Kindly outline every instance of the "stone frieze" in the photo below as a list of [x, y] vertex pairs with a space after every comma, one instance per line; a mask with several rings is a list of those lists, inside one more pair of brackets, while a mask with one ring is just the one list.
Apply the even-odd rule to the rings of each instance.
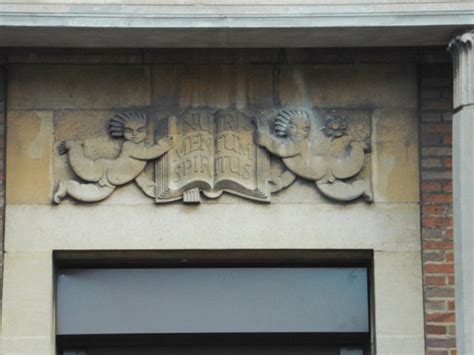
[[[53, 198], [55, 204], [67, 197], [83, 202], [95, 202], [103, 200], [110, 196], [116, 188], [134, 181], [145, 194], [160, 204], [181, 200], [185, 203], [200, 203], [202, 198], [215, 199], [227, 192], [254, 201], [269, 203], [272, 195], [288, 187], [298, 179], [310, 181], [321, 194], [332, 200], [345, 202], [362, 198], [370, 202], [372, 198], [369, 157], [370, 153], [371, 126], [370, 119], [343, 114], [333, 110], [322, 110], [303, 108], [289, 108], [278, 111], [246, 112], [232, 109], [193, 108], [154, 121], [151, 144], [147, 143], [147, 115], [143, 112], [129, 112], [116, 115], [109, 121], [109, 133], [112, 138], [120, 140], [120, 148], [115, 158], [104, 158], [92, 159], [86, 155], [83, 142], [79, 140], [66, 140], [58, 145], [59, 154], [67, 155], [67, 162], [78, 179], [62, 179], [58, 182]], [[148, 163], [154, 166], [152, 175], [144, 173]]]

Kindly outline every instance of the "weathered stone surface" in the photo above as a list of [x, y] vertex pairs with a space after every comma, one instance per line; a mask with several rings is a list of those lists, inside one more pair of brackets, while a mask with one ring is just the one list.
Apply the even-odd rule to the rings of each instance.
[[416, 66], [410, 64], [400, 65], [378, 64], [356, 64], [354, 65], [315, 65], [297, 66], [291, 65], [279, 67], [279, 74], [275, 79], [279, 85], [278, 97], [281, 102], [287, 105], [294, 102], [309, 102], [314, 106], [322, 108], [417, 108], [417, 100]]
[[421, 261], [419, 252], [406, 252], [383, 251], [374, 253], [374, 269], [375, 311], [376, 319], [375, 323], [377, 338], [377, 353], [393, 355], [406, 354], [424, 354], [424, 329], [423, 306], [421, 276]]
[[[422, 298], [423, 290], [420, 282], [421, 276], [421, 257], [419, 252], [387, 252], [383, 251], [374, 253], [374, 284], [376, 284], [375, 291], [375, 313], [384, 315], [375, 324], [377, 334], [383, 336], [419, 336], [422, 340], [424, 332]], [[418, 352], [412, 351], [407, 351], [406, 354], [418, 354]], [[397, 322], [392, 321], [397, 317]]]
[[3, 307], [9, 311], [3, 312], [3, 337], [48, 337], [52, 334], [53, 306], [52, 298], [53, 296], [53, 287], [43, 287], [51, 284], [53, 279], [53, 263], [51, 251], [43, 253], [9, 253], [5, 254], [4, 292]]
[[239, 109], [258, 108], [272, 108], [274, 103], [273, 94], [273, 67], [268, 65], [196, 65], [192, 66], [174, 65], [154, 65], [153, 104], [159, 108], [166, 107], [170, 113], [177, 113], [176, 110], [188, 108], [207, 107], [225, 109], [235, 107]]
[[233, 103], [236, 96], [235, 85], [231, 85], [235, 82], [235, 67], [231, 66], [200, 66], [194, 67], [188, 66], [182, 68], [179, 84], [180, 89], [179, 94], [179, 103], [180, 107], [199, 107], [199, 106], [220, 108], [222, 109], [229, 108]]
[[7, 124], [9, 128], [7, 140], [8, 144], [7, 155], [7, 184], [6, 188], [7, 194], [7, 204], [27, 203], [26, 204], [48, 203], [51, 197], [53, 176], [52, 178], [52, 170], [53, 132], [53, 122], [52, 113], [44, 111], [40, 112], [22, 111], [16, 112], [9, 112]]
[[[344, 249], [364, 249], [410, 251], [420, 251], [419, 228], [419, 206], [415, 203], [369, 205], [363, 204], [341, 205], [317, 204], [288, 204], [264, 205], [245, 202], [237, 204], [203, 204], [199, 208], [175, 204], [162, 206], [148, 205], [108, 205], [102, 204], [83, 206], [64, 205], [59, 208], [54, 206], [11, 206], [7, 209], [6, 226], [6, 251], [45, 251], [53, 249], [257, 249], [289, 248]], [[28, 220], [28, 224], [18, 222]]]
[[54, 348], [54, 344], [51, 340], [51, 337], [5, 337], [7, 336], [1, 338], [1, 344], [2, 354], [25, 355], [52, 355], [56, 354]]
[[40, 65], [16, 64], [9, 67], [8, 104], [8, 110], [43, 109], [75, 109], [98, 108], [125, 108], [147, 106], [150, 102], [150, 95], [151, 81], [150, 68], [145, 66], [121, 65], [100, 66], [96, 65]]
[[415, 355], [421, 354], [425, 354], [424, 335], [410, 336], [391, 336], [377, 335], [377, 354], [390, 355], [411, 354]]
[[376, 202], [419, 202], [418, 126], [417, 110], [383, 110], [376, 110], [373, 117], [374, 123], [373, 139], [374, 143], [373, 156], [373, 164], [374, 198]]

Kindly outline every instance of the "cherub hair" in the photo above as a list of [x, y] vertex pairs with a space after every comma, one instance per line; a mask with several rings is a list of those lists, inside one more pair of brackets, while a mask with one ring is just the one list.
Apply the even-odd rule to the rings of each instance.
[[109, 131], [111, 136], [115, 138], [124, 138], [124, 128], [127, 123], [132, 121], [136, 121], [141, 123], [146, 124], [146, 116], [144, 113], [134, 112], [129, 112], [127, 113], [121, 113], [116, 115], [110, 120], [109, 127]]
[[283, 110], [276, 116], [275, 121], [275, 130], [277, 135], [280, 136], [286, 136], [287, 132], [288, 125], [295, 116], [299, 116], [305, 118], [309, 121], [310, 119], [309, 115], [306, 111], [302, 110]]

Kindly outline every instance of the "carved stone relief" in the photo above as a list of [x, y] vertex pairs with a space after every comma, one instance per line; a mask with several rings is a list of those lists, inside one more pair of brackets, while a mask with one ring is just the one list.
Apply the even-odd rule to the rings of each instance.
[[63, 180], [59, 182], [53, 197], [55, 203], [60, 203], [67, 195], [82, 202], [93, 202], [100, 201], [110, 196], [117, 186], [126, 184], [136, 179], [143, 171], [148, 161], [158, 158], [168, 151], [173, 145], [172, 138], [168, 137], [161, 138], [155, 145], [145, 146], [146, 128], [146, 116], [141, 113], [125, 113], [118, 115], [111, 119], [109, 127], [111, 137], [124, 139], [120, 152], [116, 159], [100, 159], [92, 160], [84, 155], [83, 141], [71, 140], [62, 142], [59, 146], [59, 153], [68, 155], [70, 165], [75, 174], [86, 183], [82, 183], [72, 180]]
[[[200, 203], [202, 195], [210, 200], [220, 197], [224, 192], [261, 202], [271, 202], [271, 195], [288, 187], [298, 178], [314, 182], [314, 186], [327, 198], [338, 201], [350, 201], [362, 197], [367, 201], [372, 201], [370, 170], [365, 168], [369, 163], [371, 128], [369, 123], [359, 124], [359, 119], [333, 111], [292, 108], [279, 111], [247, 112], [231, 109], [195, 108], [154, 121], [153, 144], [146, 144], [146, 114], [139, 112], [118, 114], [109, 121], [109, 132], [112, 138], [123, 140], [120, 151], [115, 159], [91, 159], [86, 156], [82, 142], [77, 140], [66, 140], [58, 145], [59, 154], [67, 154], [69, 164], [72, 170], [83, 182], [67, 179], [60, 180], [53, 197], [55, 203], [59, 203], [67, 196], [79, 201], [93, 202], [105, 199], [119, 186], [134, 181], [147, 196], [151, 197], [159, 204], [180, 200], [186, 203]], [[153, 164], [152, 174], [144, 172], [147, 164]]]

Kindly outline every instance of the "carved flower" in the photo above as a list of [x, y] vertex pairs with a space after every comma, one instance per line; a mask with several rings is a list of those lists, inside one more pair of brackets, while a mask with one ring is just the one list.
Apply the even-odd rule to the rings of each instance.
[[326, 133], [326, 135], [332, 139], [338, 138], [342, 136], [346, 133], [347, 123], [345, 117], [333, 113], [330, 115], [328, 115], [324, 122], [324, 126], [320, 129]]

